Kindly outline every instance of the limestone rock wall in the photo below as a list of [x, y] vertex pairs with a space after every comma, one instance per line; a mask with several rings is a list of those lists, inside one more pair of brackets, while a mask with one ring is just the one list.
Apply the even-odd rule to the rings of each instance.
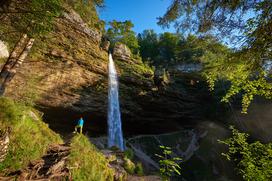
[[101, 41], [102, 35], [103, 34], [94, 29], [89, 28], [87, 24], [83, 21], [79, 14], [74, 11], [74, 10], [70, 8], [66, 8], [65, 12], [63, 13], [63, 17], [67, 20], [76, 25], [75, 28], [79, 31], [84, 33], [90, 37], [93, 40], [97, 43], [100, 43]]
[[[83, 116], [86, 121], [85, 130], [94, 135], [99, 134], [103, 134], [107, 132], [107, 126], [108, 62], [108, 53], [105, 49], [101, 48], [101, 33], [88, 27], [76, 12], [66, 6], [64, 16], [56, 19], [54, 26], [54, 31], [41, 37], [36, 39], [32, 51], [16, 75], [7, 89], [6, 95], [15, 99], [23, 101], [35, 105], [40, 111], [44, 112], [44, 118], [55, 131], [65, 134], [69, 134], [72, 130], [76, 120], [79, 116]], [[154, 70], [140, 62], [133, 61], [131, 53], [127, 46], [117, 43], [114, 49], [113, 53], [120, 81], [119, 87], [120, 93], [120, 100], [124, 132], [125, 134], [144, 133], [150, 132], [157, 133], [177, 130], [179, 122], [185, 121], [189, 119], [196, 119], [196, 115], [192, 114], [195, 104], [198, 100], [189, 94], [185, 89], [179, 88], [174, 84], [170, 85], [162, 91], [154, 84]], [[183, 86], [182, 79], [179, 85], [179, 87]]]
[[117, 59], [125, 61], [131, 61], [131, 52], [129, 48], [124, 44], [117, 42], [114, 47], [113, 51], [113, 55], [114, 59]]

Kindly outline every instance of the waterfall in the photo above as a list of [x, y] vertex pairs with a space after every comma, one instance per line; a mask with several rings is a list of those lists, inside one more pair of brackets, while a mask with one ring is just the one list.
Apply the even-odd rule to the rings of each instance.
[[109, 54], [109, 64], [108, 69], [109, 75], [109, 79], [108, 100], [108, 145], [109, 147], [116, 146], [121, 150], [123, 151], [124, 149], [124, 145], [122, 131], [121, 118], [120, 114], [118, 86], [118, 79], [112, 56], [113, 55]]

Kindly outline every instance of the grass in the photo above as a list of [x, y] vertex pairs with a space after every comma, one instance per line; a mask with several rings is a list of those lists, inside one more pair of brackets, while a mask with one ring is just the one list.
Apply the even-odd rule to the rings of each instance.
[[114, 180], [114, 170], [108, 167], [109, 163], [106, 159], [102, 153], [98, 152], [98, 151], [95, 146], [91, 144], [89, 140], [86, 136], [79, 134], [72, 138], [71, 143], [71, 148], [72, 146], [71, 152], [68, 163], [71, 170], [73, 180], [82, 181], [88, 180], [89, 181], [109, 181]]
[[5, 159], [0, 165], [0, 171], [4, 173], [26, 167], [29, 161], [37, 159], [42, 156], [45, 152], [48, 146], [53, 143], [61, 143], [62, 141], [59, 135], [58, 135], [48, 128], [48, 125], [44, 123], [35, 111], [30, 107], [24, 106], [23, 104], [17, 103], [9, 99], [5, 98], [0, 98], [0, 130], [4, 130], [8, 127], [11, 127], [10, 143], [7, 155]]
[[[38, 115], [37, 111], [21, 103], [15, 102], [10, 99], [1, 97], [0, 100], [0, 131], [6, 130], [9, 126], [11, 128], [10, 143], [7, 155], [5, 159], [0, 165], [0, 171], [3, 175], [26, 167], [31, 160], [35, 160], [41, 157], [45, 152], [50, 144], [55, 143], [62, 143], [62, 140], [59, 135], [53, 132], [41, 119]], [[68, 159], [68, 164], [71, 170], [73, 180], [82, 181], [88, 180], [89, 181], [107, 181], [114, 180], [114, 170], [109, 167], [109, 161], [105, 158], [103, 154], [98, 151], [94, 145], [92, 145], [87, 137], [83, 135], [77, 135], [71, 139], [71, 153]]]

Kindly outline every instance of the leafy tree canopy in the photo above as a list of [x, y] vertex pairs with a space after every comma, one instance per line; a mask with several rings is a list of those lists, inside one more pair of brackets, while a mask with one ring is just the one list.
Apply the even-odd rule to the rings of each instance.
[[109, 23], [110, 27], [108, 29], [106, 35], [110, 40], [112, 43], [112, 45], [116, 43], [116, 42], [120, 42], [127, 45], [132, 51], [133, 54], [138, 54], [138, 51], [139, 47], [137, 38], [134, 31], [131, 29], [135, 26], [134, 25], [131, 21], [125, 21], [123, 22], [114, 20], [110, 22]]
[[148, 61], [152, 64], [156, 66], [163, 66], [165, 67], [169, 65], [174, 66], [181, 63], [200, 63], [200, 62], [205, 64], [209, 63], [211, 59], [216, 59], [220, 56], [224, 56], [230, 52], [229, 48], [228, 48], [222, 44], [212, 36], [198, 37], [194, 35], [190, 34], [185, 39], [181, 34], [177, 33], [171, 33], [167, 32], [162, 34], [157, 34], [152, 30], [144, 30], [143, 33], [138, 35], [138, 39], [140, 47], [140, 52], [142, 57], [144, 61]]
[[143, 33], [138, 34], [138, 42], [140, 46], [140, 51], [141, 57], [145, 60], [150, 61], [154, 60], [157, 55], [159, 54], [158, 45], [159, 41], [158, 36], [155, 32], [154, 30], [144, 30]]
[[138, 34], [138, 40], [140, 47], [140, 53], [144, 61], [147, 61], [156, 66], [166, 66], [175, 64], [177, 59], [176, 56], [176, 51], [179, 47], [180, 43], [184, 38], [179, 34], [166, 32], [162, 34], [157, 34], [152, 30], [144, 30], [142, 34]]
[[247, 0], [223, 1], [209, 0], [210, 1], [196, 0], [174, 0], [172, 4], [168, 9], [164, 16], [159, 18], [158, 24], [164, 27], [174, 23], [177, 30], [183, 32], [188, 31], [203, 35], [212, 34], [218, 37], [223, 41], [229, 40], [233, 40], [231, 46], [237, 48], [236, 50], [224, 57], [215, 58], [206, 63], [210, 69], [210, 73], [206, 76], [212, 89], [216, 80], [221, 79], [229, 80], [232, 84], [222, 101], [228, 102], [230, 98], [241, 92], [243, 96], [242, 101], [243, 112], [246, 113], [248, 107], [255, 96], [258, 95], [271, 99], [272, 97], [272, 84], [268, 81], [271, 76], [266, 74], [263, 67], [264, 61], [272, 59], [272, 4], [270, 0], [249, 1]]
[[175, 62], [175, 51], [177, 48], [179, 43], [182, 39], [182, 38], [179, 34], [175, 34], [167, 32], [161, 34], [159, 38], [159, 49], [160, 53], [164, 60], [172, 62]]

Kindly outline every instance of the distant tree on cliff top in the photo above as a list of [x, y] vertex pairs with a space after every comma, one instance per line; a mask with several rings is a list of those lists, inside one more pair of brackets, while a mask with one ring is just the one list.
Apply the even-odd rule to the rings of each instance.
[[179, 34], [167, 32], [161, 34], [157, 34], [152, 30], [144, 30], [143, 33], [138, 34], [138, 40], [140, 48], [140, 53], [144, 61], [147, 61], [156, 66], [163, 66], [165, 67], [172, 64], [176, 63], [176, 49], [178, 48], [180, 41], [182, 41], [183, 37]]
[[150, 61], [154, 61], [155, 57], [159, 54], [158, 45], [159, 41], [157, 33], [156, 34], [154, 30], [144, 30], [143, 32], [138, 34], [138, 37], [137, 37], [140, 48], [139, 47], [140, 53], [140, 54], [143, 60]]
[[[157, 34], [152, 30], [144, 30], [143, 33], [138, 35], [138, 40], [140, 47], [140, 53], [144, 61], [146, 61], [153, 65], [158, 67], [163, 66], [161, 67], [175, 66], [181, 63], [198, 63], [203, 62], [206, 66], [207, 62], [214, 62], [215, 58], [226, 56], [230, 51], [229, 49], [218, 41], [212, 36], [198, 37], [194, 35], [188, 35], [185, 39], [181, 34], [177, 33], [172, 33], [166, 32], [161, 34]], [[205, 69], [204, 74], [206, 77], [208, 72], [205, 71], [209, 69]]]
[[133, 54], [138, 54], [139, 50], [139, 47], [137, 38], [135, 32], [131, 29], [135, 26], [134, 25], [131, 21], [125, 21], [123, 22], [114, 20], [110, 22], [109, 23], [110, 27], [108, 29], [106, 35], [110, 40], [113, 46], [116, 42], [120, 42], [127, 45], [131, 50]]
[[159, 36], [159, 46], [158, 44], [160, 54], [162, 59], [170, 64], [176, 62], [175, 53], [176, 50], [179, 44], [182, 39], [182, 37], [178, 34], [171, 33], [167, 32], [165, 32]]
[[[229, 80], [232, 84], [222, 101], [228, 102], [230, 98], [241, 92], [243, 96], [242, 101], [243, 112], [245, 113], [250, 103], [256, 95], [263, 96], [270, 99], [272, 98], [272, 83], [269, 83], [263, 68], [263, 64], [265, 60], [272, 60], [272, 4], [271, 0], [249, 1], [251, 0], [235, 1], [220, 1], [212, 0], [208, 1], [198, 0], [174, 0], [166, 12], [165, 15], [159, 18], [158, 24], [164, 27], [170, 26], [173, 22], [178, 31], [186, 32], [187, 31], [202, 35], [208, 34], [212, 34], [224, 41], [230, 41], [232, 47], [236, 47], [238, 49], [222, 59], [215, 60], [217, 65], [210, 68], [210, 72], [207, 77], [212, 90], [216, 79], [224, 79]], [[213, 65], [215, 63], [210, 61]]]

